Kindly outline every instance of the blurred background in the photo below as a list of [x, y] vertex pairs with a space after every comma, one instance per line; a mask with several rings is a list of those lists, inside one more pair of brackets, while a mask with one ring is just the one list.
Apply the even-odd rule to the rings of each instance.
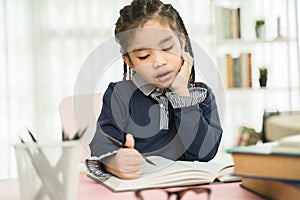
[[[131, 1], [128, 0], [0, 0], [0, 164], [0, 178], [13, 177], [17, 176], [16, 164], [13, 147], [13, 143], [19, 143], [18, 135], [25, 137], [27, 129], [31, 130], [40, 141], [60, 140], [61, 135], [61, 125], [58, 111], [58, 107], [63, 97], [74, 95], [74, 88], [79, 71], [89, 54], [96, 48], [104, 42], [112, 39], [116, 20], [120, 9]], [[217, 39], [218, 31], [215, 17], [215, 5], [237, 6], [248, 1], [244, 0], [172, 0], [164, 0], [165, 3], [172, 3], [181, 15], [192, 40], [202, 47], [215, 64], [221, 76], [224, 69], [220, 68], [218, 64], [223, 55], [229, 51], [236, 51], [247, 46], [247, 51], [261, 52], [253, 55], [257, 57], [253, 62], [253, 88], [227, 90], [224, 82], [226, 98], [222, 102], [225, 106], [225, 116], [223, 120], [224, 130], [224, 137], [221, 150], [235, 145], [239, 134], [239, 127], [243, 125], [250, 126], [259, 130], [262, 122], [262, 115], [265, 108], [272, 108], [288, 110], [299, 110], [299, 66], [298, 17], [297, 12], [300, 7], [292, 1], [282, 0], [271, 3], [271, 0], [257, 0], [251, 9], [243, 11], [242, 25], [242, 38], [255, 38], [254, 23], [257, 16], [265, 17], [269, 22], [266, 38], [275, 38], [277, 28], [276, 17], [282, 16], [282, 33], [293, 37], [292, 45], [284, 52], [289, 52], [287, 60], [282, 56], [282, 48], [286, 48], [288, 42], [268, 46], [268, 42], [255, 46], [247, 44], [233, 46], [219, 45]], [[123, 66], [121, 60], [116, 58], [111, 69], [105, 74], [105, 78], [100, 81], [94, 92], [100, 92], [106, 89], [108, 82], [122, 80]], [[269, 91], [260, 89], [257, 80], [258, 66], [266, 63], [269, 66], [279, 66], [272, 68], [274, 72], [270, 78]], [[281, 50], [276, 52], [276, 48]], [[289, 63], [287, 68], [285, 63]]]

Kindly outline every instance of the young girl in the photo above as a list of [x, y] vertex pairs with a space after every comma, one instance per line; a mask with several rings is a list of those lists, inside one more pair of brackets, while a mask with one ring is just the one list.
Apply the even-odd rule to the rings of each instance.
[[[97, 123], [97, 130], [90, 144], [92, 159], [98, 161], [98, 165], [92, 166], [87, 162], [90, 171], [99, 176], [105, 178], [112, 174], [122, 178], [130, 179], [139, 177], [141, 172], [141, 166], [144, 161], [142, 154], [146, 156], [157, 155], [175, 160], [200, 161], [209, 161], [215, 156], [221, 139], [222, 131], [214, 95], [209, 87], [205, 83], [194, 82], [195, 76], [192, 47], [184, 24], [178, 12], [169, 4], [165, 4], [158, 0], [133, 0], [131, 4], [124, 7], [120, 12], [120, 16], [116, 23], [115, 34], [116, 41], [120, 44], [122, 56], [124, 63], [124, 77], [130, 79], [110, 84], [103, 97], [103, 107]], [[112, 143], [103, 133], [124, 144], [127, 148], [120, 148]]]

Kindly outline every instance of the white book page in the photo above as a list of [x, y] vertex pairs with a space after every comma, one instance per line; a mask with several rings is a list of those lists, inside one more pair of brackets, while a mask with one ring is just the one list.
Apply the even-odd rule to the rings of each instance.
[[193, 161], [176, 161], [169, 160], [162, 157], [152, 156], [147, 158], [154, 162], [157, 165], [155, 166], [145, 162], [142, 167], [142, 176], [136, 179], [126, 180], [115, 177], [109, 179], [103, 182], [109, 187], [119, 191], [126, 190], [131, 190], [147, 188], [162, 187], [197, 184], [213, 182], [220, 172], [227, 164], [214, 163]]

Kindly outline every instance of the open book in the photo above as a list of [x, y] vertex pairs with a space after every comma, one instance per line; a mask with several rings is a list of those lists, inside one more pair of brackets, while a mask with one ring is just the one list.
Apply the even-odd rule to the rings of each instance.
[[151, 157], [146, 157], [156, 164], [156, 166], [151, 165], [145, 162], [142, 167], [142, 174], [139, 178], [135, 179], [121, 179], [114, 176], [108, 179], [104, 180], [98, 178], [94, 174], [90, 173], [88, 175], [90, 178], [104, 185], [113, 191], [117, 192], [120, 191], [136, 190], [150, 188], [162, 188], [178, 186], [183, 186], [203, 184], [207, 184], [216, 181], [224, 182], [239, 181], [241, 180], [241, 177], [231, 175], [233, 172], [233, 163], [221, 163], [209, 162], [187, 161], [173, 161], [162, 157], [156, 156], [149, 156]]

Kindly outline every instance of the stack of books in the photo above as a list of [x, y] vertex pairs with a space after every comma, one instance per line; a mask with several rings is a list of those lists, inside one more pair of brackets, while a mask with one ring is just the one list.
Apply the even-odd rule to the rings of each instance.
[[242, 181], [241, 186], [253, 192], [270, 199], [299, 199], [300, 195], [300, 134], [295, 136], [290, 136], [279, 141], [243, 147], [235, 147], [226, 151], [232, 154], [234, 162], [234, 174], [237, 175], [242, 176]]
[[225, 55], [226, 59], [227, 71], [227, 76], [228, 88], [252, 88], [252, 54], [248, 52], [249, 53], [241, 53], [238, 57], [234, 57], [230, 54], [229, 53]]
[[241, 37], [241, 9], [238, 7], [226, 8], [228, 7], [217, 6], [216, 9], [216, 14], [217, 22], [221, 22], [217, 25], [218, 29], [218, 33], [219, 33], [221, 37], [220, 39], [240, 39]]

